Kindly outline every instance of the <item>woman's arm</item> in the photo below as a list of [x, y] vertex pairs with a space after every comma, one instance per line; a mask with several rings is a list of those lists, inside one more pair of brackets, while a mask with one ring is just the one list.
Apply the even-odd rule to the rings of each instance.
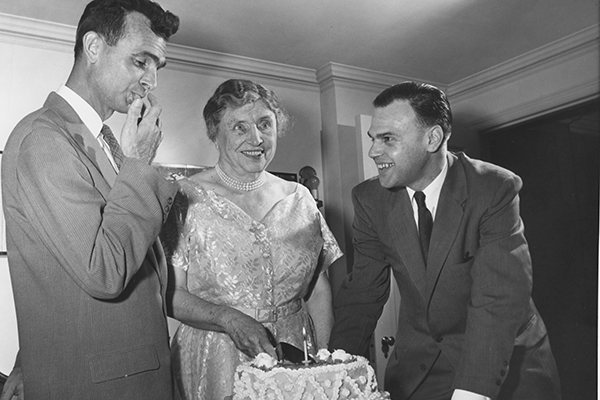
[[316, 342], [317, 350], [323, 348], [328, 348], [329, 340], [334, 318], [333, 316], [331, 288], [328, 278], [325, 272], [321, 272], [317, 280], [314, 287], [306, 301], [306, 306], [315, 326], [316, 334]]
[[194, 328], [227, 333], [233, 341], [238, 349], [249, 356], [254, 357], [262, 351], [276, 357], [275, 351], [268, 338], [265, 327], [254, 319], [231, 307], [212, 303], [190, 293], [187, 287], [187, 272], [179, 268], [169, 267], [169, 284], [167, 298], [168, 314], [179, 321]]

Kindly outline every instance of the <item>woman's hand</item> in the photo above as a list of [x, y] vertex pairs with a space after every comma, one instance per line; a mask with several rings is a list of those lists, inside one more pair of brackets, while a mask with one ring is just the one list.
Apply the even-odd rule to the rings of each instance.
[[253, 358], [259, 353], [264, 352], [276, 358], [276, 352], [268, 337], [266, 329], [261, 323], [241, 312], [229, 306], [215, 304], [190, 293], [187, 287], [187, 274], [184, 270], [170, 266], [169, 271], [169, 286], [167, 294], [168, 315], [194, 328], [227, 333], [240, 351]]
[[220, 324], [233, 341], [238, 349], [253, 359], [259, 353], [264, 352], [276, 358], [275, 350], [268, 337], [265, 327], [254, 319], [232, 308], [228, 308], [222, 315]]

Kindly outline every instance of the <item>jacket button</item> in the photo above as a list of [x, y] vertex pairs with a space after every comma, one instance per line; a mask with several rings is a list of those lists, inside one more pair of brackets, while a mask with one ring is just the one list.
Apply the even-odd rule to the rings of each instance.
[[435, 338], [435, 340], [437, 343], [441, 343], [443, 341], [443, 337], [441, 336], [439, 336]]
[[501, 370], [500, 374], [503, 378], [506, 374], [506, 371], [505, 370]]
[[496, 382], [497, 387], [498, 386], [501, 386], [502, 384], [502, 382], [499, 378]]
[[427, 369], [425, 364], [421, 364], [420, 366], [420, 370], [424, 372]]

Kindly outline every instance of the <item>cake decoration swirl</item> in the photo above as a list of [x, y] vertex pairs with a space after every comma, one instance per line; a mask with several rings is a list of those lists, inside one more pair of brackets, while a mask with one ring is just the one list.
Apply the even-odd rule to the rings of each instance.
[[374, 371], [367, 359], [361, 356], [352, 355], [342, 350], [330, 352], [326, 349], [320, 349], [311, 364], [296, 364], [284, 361], [279, 362], [266, 353], [262, 353], [253, 360], [237, 367], [235, 380], [233, 400], [254, 400], [274, 398], [285, 400], [389, 400], [389, 394], [379, 390]]

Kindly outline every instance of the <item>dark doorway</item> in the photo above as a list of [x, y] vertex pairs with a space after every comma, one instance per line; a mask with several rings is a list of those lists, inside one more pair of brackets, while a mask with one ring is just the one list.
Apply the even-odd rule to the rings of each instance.
[[482, 134], [483, 153], [493, 163], [506, 167], [522, 177], [524, 185], [520, 195], [522, 216], [533, 262], [534, 279], [533, 298], [548, 328], [551, 343], [561, 377], [563, 400], [597, 400], [597, 378], [598, 254], [599, 192], [599, 147], [598, 100], [515, 126]]

